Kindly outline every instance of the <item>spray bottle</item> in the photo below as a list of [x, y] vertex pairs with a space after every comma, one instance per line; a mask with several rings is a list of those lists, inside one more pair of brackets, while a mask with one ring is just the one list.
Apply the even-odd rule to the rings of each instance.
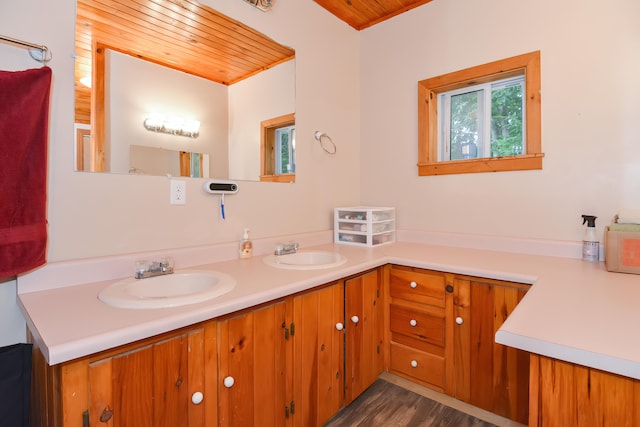
[[593, 262], [599, 262], [599, 243], [596, 236], [595, 221], [597, 217], [589, 215], [582, 215], [583, 221], [583, 225], [587, 223], [586, 233], [584, 238], [583, 243], [582, 257], [584, 261]]

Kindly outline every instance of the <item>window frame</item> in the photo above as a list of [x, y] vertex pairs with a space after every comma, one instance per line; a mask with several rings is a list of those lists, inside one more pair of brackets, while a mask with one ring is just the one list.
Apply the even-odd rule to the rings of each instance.
[[263, 121], [260, 123], [261, 128], [260, 133], [261, 137], [260, 146], [260, 181], [275, 182], [295, 182], [295, 172], [291, 173], [284, 173], [280, 174], [276, 173], [276, 146], [275, 135], [277, 129], [290, 126], [295, 126], [295, 113], [288, 114]]
[[[418, 82], [418, 176], [526, 170], [542, 170], [541, 130], [540, 51], [536, 51], [427, 79]], [[438, 105], [439, 94], [468, 86], [487, 83], [519, 75], [525, 75], [525, 127], [526, 153], [518, 156], [491, 157], [471, 159], [438, 161], [438, 134], [439, 130]]]

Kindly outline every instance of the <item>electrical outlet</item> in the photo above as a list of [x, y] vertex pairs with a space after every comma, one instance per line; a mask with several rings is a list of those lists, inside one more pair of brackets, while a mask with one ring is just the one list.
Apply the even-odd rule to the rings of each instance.
[[171, 179], [170, 182], [170, 204], [175, 205], [182, 205], [186, 204], [186, 180], [179, 180]]

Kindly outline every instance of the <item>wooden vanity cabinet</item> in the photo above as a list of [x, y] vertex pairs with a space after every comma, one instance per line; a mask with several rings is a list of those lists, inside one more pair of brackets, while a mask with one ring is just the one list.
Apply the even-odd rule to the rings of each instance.
[[525, 295], [530, 286], [525, 284], [457, 275], [453, 281], [453, 339], [454, 357], [452, 362], [454, 374], [454, 389], [452, 395], [458, 399], [501, 416], [526, 424], [528, 419], [529, 383], [529, 353], [518, 349], [495, 343], [495, 334]]
[[530, 285], [471, 277], [409, 267], [392, 265], [386, 267], [389, 299], [389, 369], [393, 373], [486, 410], [526, 424], [528, 415], [529, 356], [526, 352], [495, 343], [495, 334], [526, 292]]
[[448, 313], [452, 311], [452, 294], [446, 289], [446, 277], [444, 273], [400, 266], [386, 266], [389, 298], [389, 327], [390, 331], [389, 364], [390, 372], [441, 392], [448, 392], [447, 381], [449, 376], [446, 369], [447, 355], [448, 350], [446, 336], [448, 330], [447, 321], [451, 322]]
[[583, 427], [626, 426], [631, 427], [640, 425], [640, 380], [635, 379], [543, 356], [532, 354], [530, 367], [531, 385], [529, 426], [552, 427], [578, 426]]
[[285, 425], [290, 409], [291, 351], [290, 337], [291, 319], [291, 305], [289, 301], [284, 300], [276, 303], [223, 317], [218, 320], [218, 342], [219, 426], [270, 426]]
[[121, 426], [152, 427], [160, 425], [187, 426], [206, 426], [215, 425], [217, 417], [216, 362], [216, 331], [215, 320], [165, 334], [55, 366], [49, 366], [37, 350], [34, 355], [34, 359], [31, 425], [45, 427]]
[[274, 304], [218, 319], [219, 367], [219, 426], [321, 426], [374, 382], [383, 370], [383, 305], [381, 301], [381, 286], [380, 269], [304, 292]]
[[297, 295], [293, 298], [294, 320], [294, 373], [293, 377], [294, 403], [293, 425], [302, 427], [323, 425], [344, 406], [344, 350], [345, 346], [344, 333], [344, 281], [339, 281], [322, 288]]
[[323, 425], [343, 407], [348, 404], [373, 383], [384, 369], [383, 338], [383, 315], [381, 270], [373, 270], [366, 273], [334, 283], [318, 289], [295, 296], [293, 300], [295, 333], [293, 338], [294, 344], [294, 398], [295, 412], [292, 417], [294, 425], [303, 427]]
[[344, 281], [345, 295], [346, 372], [345, 377], [345, 404], [349, 404], [375, 382], [384, 369], [384, 314], [382, 269], [377, 269]]

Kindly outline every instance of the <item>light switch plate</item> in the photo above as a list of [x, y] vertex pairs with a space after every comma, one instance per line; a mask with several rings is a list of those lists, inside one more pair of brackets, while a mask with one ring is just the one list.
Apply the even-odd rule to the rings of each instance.
[[170, 179], [170, 204], [175, 205], [182, 205], [186, 204], [186, 180], [180, 180]]

